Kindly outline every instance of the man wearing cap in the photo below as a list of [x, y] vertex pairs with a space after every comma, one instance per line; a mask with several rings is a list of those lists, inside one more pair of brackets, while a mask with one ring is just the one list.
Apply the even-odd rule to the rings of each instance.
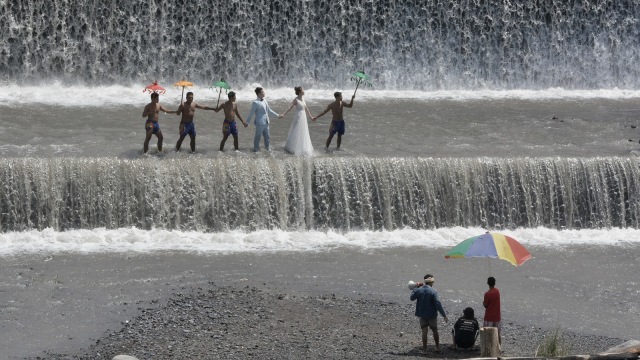
[[435, 281], [433, 275], [428, 274], [424, 276], [424, 286], [420, 286], [420, 283], [412, 292], [410, 298], [411, 301], [417, 300], [416, 307], [415, 316], [419, 317], [422, 334], [423, 352], [427, 351], [428, 328], [431, 328], [435, 343], [435, 348], [438, 353], [440, 351], [439, 340], [439, 336], [437, 324], [437, 316], [439, 312], [447, 323], [448, 319], [436, 291], [432, 286]]

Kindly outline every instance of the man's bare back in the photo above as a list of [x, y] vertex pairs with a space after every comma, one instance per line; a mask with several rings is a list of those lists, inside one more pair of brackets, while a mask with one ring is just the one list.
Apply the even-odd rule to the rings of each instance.
[[314, 121], [318, 118], [330, 111], [332, 112], [332, 121], [343, 120], [343, 110], [345, 107], [352, 108], [355, 96], [352, 96], [350, 104], [343, 103], [341, 94], [336, 96], [336, 100], [328, 105], [326, 109], [316, 117], [311, 119]]
[[[340, 100], [336, 100], [336, 101], [328, 105], [328, 109], [330, 109], [332, 113], [332, 121], [341, 120], [343, 119], [343, 109], [345, 106], [344, 102]], [[348, 106], [346, 107], [350, 107], [352, 106]]]

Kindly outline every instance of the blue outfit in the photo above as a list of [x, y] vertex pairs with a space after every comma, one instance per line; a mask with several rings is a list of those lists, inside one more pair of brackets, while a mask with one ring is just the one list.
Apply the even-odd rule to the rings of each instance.
[[230, 134], [236, 136], [238, 135], [238, 131], [236, 122], [235, 121], [227, 120], [225, 119], [223, 123], [223, 134], [228, 136]]
[[444, 309], [438, 297], [437, 291], [430, 286], [424, 284], [424, 286], [415, 288], [410, 295], [410, 300], [417, 300], [415, 314], [415, 316], [422, 318], [429, 319], [437, 318], [437, 314], [440, 313], [444, 318], [446, 315]]
[[270, 150], [270, 145], [269, 114], [270, 113], [275, 116], [279, 115], [270, 108], [266, 100], [259, 98], [253, 101], [251, 109], [246, 122], [250, 124], [253, 116], [255, 115], [255, 123], [256, 129], [254, 139], [254, 151], [259, 151], [259, 147], [260, 137], [264, 137], [264, 142], [266, 150]]
[[153, 128], [153, 134], [157, 134], [158, 131], [160, 131], [160, 127], [159, 122], [152, 119], [148, 119], [145, 124], [145, 131], [151, 128]]
[[332, 123], [329, 132], [330, 130], [330, 135], [335, 135], [333, 134], [337, 133], [340, 135], [344, 135], [345, 131], [345, 121], [343, 120], [335, 120], [337, 121], [332, 121]]
[[180, 134], [180, 136], [183, 136], [190, 135], [195, 137], [196, 135], [195, 124], [194, 122], [190, 122], [188, 123], [184, 123], [184, 129]]

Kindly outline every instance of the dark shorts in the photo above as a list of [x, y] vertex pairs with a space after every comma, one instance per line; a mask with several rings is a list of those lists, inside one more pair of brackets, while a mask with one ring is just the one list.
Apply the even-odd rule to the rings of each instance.
[[237, 123], [234, 121], [224, 120], [223, 125], [223, 131], [222, 129], [223, 134], [228, 136], [230, 134], [235, 136], [238, 135]]
[[330, 129], [329, 128], [330, 135], [335, 135], [333, 134], [337, 133], [340, 135], [344, 135], [345, 131], [345, 121], [343, 120], [335, 120], [337, 121], [332, 121]]
[[180, 136], [185, 136], [187, 135], [196, 136], [195, 126], [194, 122], [189, 122], [191, 123], [184, 123], [184, 129], [180, 134]]
[[431, 318], [429, 319], [420, 317], [420, 324], [421, 328], [426, 328], [428, 327], [436, 331], [438, 330], [438, 327], [437, 318]]
[[158, 134], [156, 133], [160, 131], [160, 127], [159, 122], [152, 120], [147, 120], [145, 124], [145, 131], [148, 131], [149, 129], [153, 129], [153, 134]]

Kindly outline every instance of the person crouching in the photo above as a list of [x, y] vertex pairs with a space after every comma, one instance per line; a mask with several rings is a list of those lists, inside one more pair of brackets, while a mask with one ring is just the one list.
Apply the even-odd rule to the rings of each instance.
[[474, 347], [480, 329], [479, 324], [474, 315], [474, 310], [470, 307], [466, 307], [463, 312], [463, 316], [456, 321], [452, 330], [452, 335], [453, 339], [451, 348], [455, 350], [458, 348], [466, 349], [470, 349]]

